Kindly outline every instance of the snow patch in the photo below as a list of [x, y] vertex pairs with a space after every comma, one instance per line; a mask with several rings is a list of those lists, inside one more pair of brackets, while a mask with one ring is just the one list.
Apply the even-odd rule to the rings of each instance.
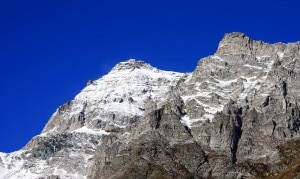
[[210, 57], [213, 59], [216, 59], [221, 61], [225, 61], [225, 60], [218, 56], [215, 55]]
[[6, 156], [7, 154], [8, 153], [4, 153], [0, 152], [0, 158]]
[[209, 120], [211, 121], [210, 117], [204, 115], [204, 117], [202, 118], [198, 118], [192, 119], [187, 115], [183, 116], [181, 118], [181, 123], [185, 125], [186, 126], [191, 129], [192, 128], [192, 124], [196, 122]]
[[271, 71], [272, 69], [272, 65], [274, 64], [274, 60], [270, 60], [272, 61], [266, 62], [267, 68], [263, 71], [266, 72], [267, 72], [267, 73]]
[[88, 128], [85, 126], [82, 127], [77, 129], [72, 132], [79, 133], [85, 133], [95, 135], [108, 135], [111, 134], [103, 130], [99, 129], [100, 130], [95, 130]]
[[284, 53], [282, 52], [277, 52], [278, 57], [281, 59], [284, 57]]
[[201, 120], [209, 120], [211, 123], [213, 118], [214, 118], [214, 114], [209, 114], [207, 113], [203, 115], [203, 118], [205, 118]]
[[204, 108], [206, 112], [211, 113], [209, 114], [214, 114], [218, 112], [223, 110], [224, 106], [225, 105], [220, 105], [216, 107], [214, 106], [206, 106], [206, 108]]
[[210, 93], [212, 92], [201, 91], [197, 92], [197, 95], [195, 96], [208, 97], [212, 94]]
[[269, 58], [271, 56], [267, 55], [262, 55], [264, 56], [256, 56], [256, 58], [260, 63], [260, 59], [261, 60], [265, 58]]
[[243, 79], [245, 79], [247, 80], [243, 82], [244, 87], [244, 91], [240, 94], [239, 98], [240, 100], [245, 99], [250, 91], [254, 88], [258, 89], [260, 88], [260, 84], [258, 87], [257, 85], [260, 81], [261, 80], [257, 80], [257, 76], [250, 77], [246, 77], [242, 76]]
[[5, 176], [8, 171], [4, 168], [5, 167], [0, 166], [0, 178], [4, 178], [4, 174]]
[[220, 105], [213, 104], [209, 105], [204, 103], [197, 99], [198, 95], [192, 95], [190, 96], [181, 96], [185, 103], [190, 100], [196, 100], [197, 104], [198, 104], [203, 107], [206, 113], [200, 118], [194, 119], [192, 119], [187, 115], [181, 117], [181, 122], [190, 128], [192, 127], [192, 125], [194, 122], [203, 121], [207, 120], [212, 121], [213, 118], [215, 113], [216, 113], [223, 110], [224, 106], [223, 104], [218, 104]]
[[184, 115], [186, 116], [181, 117], [181, 123], [188, 127], [189, 128], [191, 128], [192, 121], [190, 119], [188, 115]]
[[217, 85], [221, 87], [225, 87], [231, 85], [232, 83], [237, 82], [238, 79], [229, 80], [227, 81], [218, 79], [214, 79], [218, 82]]
[[247, 64], [245, 64], [244, 67], [248, 67], [248, 68], [261, 70], [262, 68], [263, 67], [251, 65]]

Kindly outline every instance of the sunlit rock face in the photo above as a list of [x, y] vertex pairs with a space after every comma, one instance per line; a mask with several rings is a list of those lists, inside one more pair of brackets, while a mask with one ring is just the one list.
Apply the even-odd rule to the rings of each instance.
[[40, 135], [36, 136], [21, 150], [8, 154], [0, 153], [0, 178], [146, 178], [232, 178], [255, 177], [296, 177], [299, 173], [292, 167], [298, 165], [300, 114], [299, 110], [300, 88], [300, 43], [281, 43], [271, 44], [254, 40], [242, 33], [228, 33], [221, 41], [215, 54], [200, 60], [193, 72], [185, 74], [160, 70], [144, 62], [132, 59], [118, 64], [106, 75], [97, 80], [87, 82], [87, 86], [72, 100], [59, 107], [51, 117]]

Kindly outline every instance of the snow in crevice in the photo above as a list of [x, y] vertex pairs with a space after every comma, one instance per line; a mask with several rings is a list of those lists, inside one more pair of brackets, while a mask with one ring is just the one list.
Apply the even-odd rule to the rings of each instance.
[[196, 96], [205, 97], [206, 97], [210, 96], [212, 92], [206, 91], [202, 91], [204, 92], [197, 92]]
[[202, 119], [205, 120], [209, 120], [211, 123], [214, 117], [214, 114], [208, 113], [207, 113], [203, 115]]
[[223, 110], [224, 105], [219, 105], [217, 106], [208, 106], [205, 108], [203, 109], [207, 112], [209, 113], [207, 114], [214, 114], [218, 112]]
[[231, 85], [233, 83], [237, 82], [238, 78], [237, 79], [229, 80], [225, 81], [227, 80], [213, 79], [215, 80], [219, 83], [216, 83], [217, 85], [221, 87], [225, 87]]
[[272, 65], [274, 64], [274, 60], [272, 60], [270, 61], [265, 63], [267, 67], [264, 71], [264, 72], [268, 72], [267, 73], [271, 71], [272, 69]]
[[261, 56], [256, 56], [256, 58], [258, 61], [258, 63], [261, 63], [262, 59], [270, 58], [270, 56], [268, 55], [265, 55]]
[[281, 59], [284, 57], [284, 53], [282, 52], [277, 52], [278, 57]]
[[243, 82], [243, 89], [244, 89], [242, 93], [239, 96], [239, 98], [240, 100], [245, 99], [250, 91], [255, 88], [257, 91], [260, 87], [260, 83], [261, 81], [257, 79], [257, 76], [247, 77], [242, 76], [243, 79], [245, 79]]
[[86, 126], [84, 126], [82, 127], [77, 129], [72, 132], [79, 133], [83, 133], [95, 135], [108, 135], [111, 134], [103, 130], [99, 129], [95, 130], [97, 129], [91, 129]]
[[262, 68], [263, 67], [251, 65], [247, 64], [245, 64], [244, 67], [247, 67], [251, 69], [256, 69], [261, 70]]
[[185, 125], [186, 126], [191, 129], [193, 126], [192, 124], [200, 121], [206, 121], [211, 119], [211, 115], [210, 117], [209, 114], [205, 114], [204, 117], [200, 118], [196, 118], [192, 119], [187, 115], [182, 116], [181, 119], [181, 123]]
[[[223, 110], [224, 105], [222, 104], [207, 104], [197, 99], [198, 95], [192, 95], [188, 96], [183, 96], [181, 97], [184, 101], [186, 103], [191, 100], [195, 100], [199, 106], [202, 106], [205, 112], [202, 117], [198, 118], [189, 118], [191, 117], [187, 114], [181, 117], [181, 122], [187, 126], [187, 127], [191, 128], [193, 125], [193, 123], [200, 121], [209, 121], [211, 122], [214, 116], [214, 114], [218, 112]], [[200, 93], [199, 91], [198, 94]]]
[[189, 128], [191, 128], [192, 121], [190, 119], [188, 115], [185, 115], [181, 117], [181, 123], [182, 123]]

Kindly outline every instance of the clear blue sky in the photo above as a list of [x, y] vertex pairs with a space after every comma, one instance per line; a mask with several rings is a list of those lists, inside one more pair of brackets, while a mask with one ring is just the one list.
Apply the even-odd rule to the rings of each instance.
[[199, 59], [214, 53], [220, 40], [225, 33], [235, 31], [243, 32], [255, 39], [259, 39], [269, 42], [292, 42], [300, 40], [299, 0], [276, 1], [265, 1], [259, 0], [245, 1], [241, 0], [229, 1], [171, 0], [173, 1], [113, 0], [82, 1], [76, 0], [0, 0], [0, 7], [0, 117], [1, 121], [0, 132], [0, 151], [7, 152], [18, 150], [23, 146], [34, 136], [39, 134], [51, 115], [57, 107], [70, 100], [83, 88], [89, 79], [96, 79], [107, 73], [114, 64], [132, 58], [142, 59], [161, 69], [184, 72], [193, 71]]

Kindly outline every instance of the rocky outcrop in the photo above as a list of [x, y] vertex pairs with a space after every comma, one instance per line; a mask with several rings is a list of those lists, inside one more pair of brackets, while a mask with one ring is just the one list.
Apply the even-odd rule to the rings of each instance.
[[103, 145], [97, 151], [94, 160], [93, 168], [89, 177], [92, 178], [190, 178], [194, 177], [199, 178], [210, 175], [209, 165], [208, 165], [206, 156], [201, 147], [193, 138], [187, 128], [181, 124], [180, 119], [183, 103], [179, 96], [171, 94], [167, 103], [160, 108], [156, 110], [156, 104], [146, 110], [146, 114], [143, 121], [148, 121], [139, 127], [132, 137], [131, 141], [116, 140], [111, 143]]

